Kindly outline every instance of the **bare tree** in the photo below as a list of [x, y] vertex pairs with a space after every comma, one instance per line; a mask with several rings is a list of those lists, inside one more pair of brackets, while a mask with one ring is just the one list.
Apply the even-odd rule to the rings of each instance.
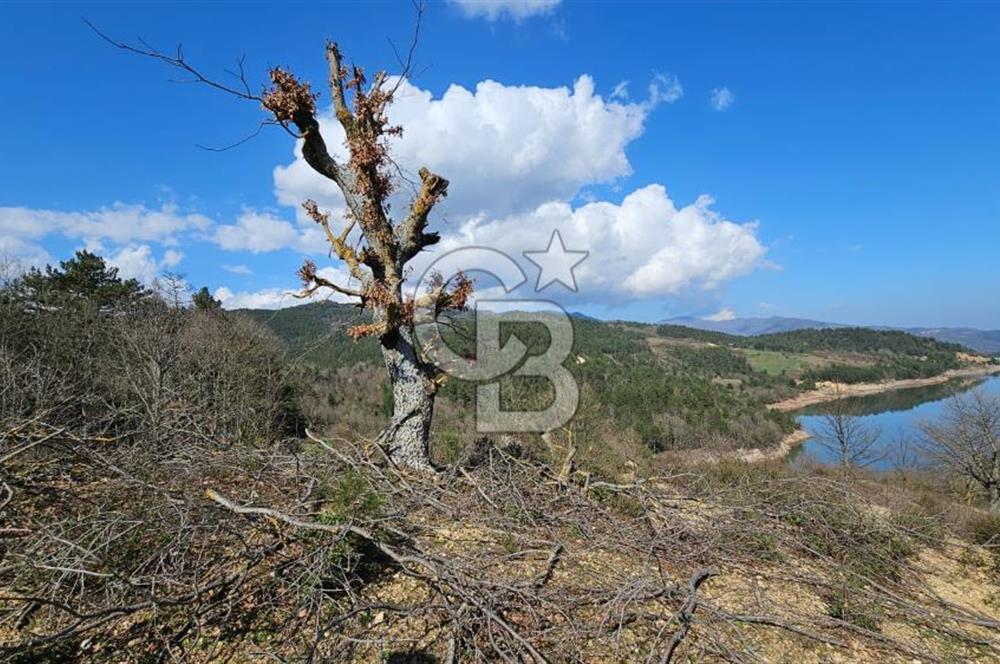
[[882, 459], [884, 455], [876, 448], [881, 433], [879, 429], [866, 423], [855, 411], [848, 400], [838, 393], [838, 398], [830, 403], [829, 412], [822, 417], [819, 427], [815, 434], [815, 441], [835, 456], [846, 473], [856, 468], [870, 465]]
[[939, 421], [921, 424], [924, 437], [923, 447], [926, 454], [980, 488], [988, 495], [990, 512], [1000, 512], [1000, 398], [990, 396], [977, 389], [968, 394], [954, 397], [948, 404], [945, 413]]
[[371, 321], [349, 329], [351, 337], [377, 336], [393, 392], [393, 419], [379, 437], [393, 462], [413, 468], [430, 469], [429, 437], [434, 401], [441, 376], [414, 341], [414, 309], [426, 307], [436, 312], [464, 309], [473, 287], [464, 275], [436, 284], [418, 301], [403, 294], [406, 264], [423, 249], [439, 242], [439, 234], [426, 231], [432, 209], [447, 193], [449, 181], [423, 167], [419, 171], [420, 183], [402, 218], [391, 218], [389, 201], [396, 185], [393, 175], [398, 172], [390, 157], [388, 139], [402, 133], [402, 127], [390, 125], [386, 112], [402, 80], [409, 74], [416, 36], [405, 61], [400, 57], [401, 75], [392, 80], [384, 70], [376, 73], [369, 84], [360, 66], [346, 67], [337, 43], [327, 42], [325, 52], [328, 68], [328, 84], [336, 117], [345, 132], [349, 156], [345, 164], [331, 154], [317, 118], [317, 92], [289, 71], [278, 66], [269, 70], [270, 87], [255, 95], [243, 74], [242, 61], [234, 85], [214, 81], [187, 63], [181, 50], [170, 56], [145, 45], [138, 47], [112, 40], [99, 32], [108, 42], [127, 51], [158, 59], [189, 74], [194, 80], [237, 97], [258, 102], [272, 116], [264, 124], [278, 124], [302, 141], [302, 155], [311, 168], [340, 188], [347, 206], [346, 218], [339, 225], [312, 199], [302, 203], [307, 214], [323, 228], [332, 253], [344, 263], [351, 277], [351, 284], [335, 283], [321, 274], [314, 262], [307, 260], [298, 272], [304, 286], [299, 298], [327, 291], [355, 298], [360, 306], [372, 311]]
[[893, 469], [899, 479], [904, 482], [909, 481], [912, 473], [920, 467], [922, 461], [919, 448], [914, 444], [910, 437], [904, 434], [900, 434], [896, 441], [895, 447], [890, 450], [888, 454]]

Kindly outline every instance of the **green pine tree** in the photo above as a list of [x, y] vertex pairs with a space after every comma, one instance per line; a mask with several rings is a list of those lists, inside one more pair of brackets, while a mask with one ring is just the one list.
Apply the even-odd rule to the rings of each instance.
[[202, 288], [194, 293], [192, 297], [192, 302], [195, 308], [199, 310], [216, 310], [221, 308], [221, 302], [213, 297], [209, 291], [208, 288], [203, 286]]
[[86, 250], [76, 251], [74, 258], [60, 262], [60, 267], [46, 266], [44, 272], [34, 269], [24, 276], [24, 285], [35, 299], [44, 300], [62, 296], [84, 298], [91, 301], [101, 308], [116, 308], [130, 302], [147, 297], [152, 294], [135, 279], [122, 279], [117, 268], [109, 267], [103, 258]]

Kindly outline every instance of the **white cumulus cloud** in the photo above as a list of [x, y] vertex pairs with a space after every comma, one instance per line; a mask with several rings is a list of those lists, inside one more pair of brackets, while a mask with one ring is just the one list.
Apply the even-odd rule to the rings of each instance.
[[273, 288], [254, 291], [244, 291], [234, 292], [230, 288], [223, 286], [216, 289], [213, 295], [226, 309], [239, 309], [243, 308], [258, 309], [275, 309], [302, 304], [301, 300], [295, 298], [292, 290]]
[[190, 231], [204, 230], [211, 226], [212, 221], [203, 215], [182, 213], [174, 204], [165, 204], [158, 209], [150, 209], [143, 205], [132, 205], [116, 202], [111, 206], [92, 211], [60, 211], [19, 207], [0, 207], [0, 234], [25, 239], [40, 239], [48, 235], [56, 234], [75, 239], [81, 239], [89, 244], [95, 244], [105, 240], [118, 243], [154, 241], [167, 244], [177, 243], [181, 235]]
[[[22, 207], [0, 207], [0, 253], [8, 256], [22, 266], [38, 266], [55, 262], [41, 244], [46, 238], [54, 236], [80, 241], [89, 249], [103, 253], [114, 251], [123, 275], [151, 282], [158, 270], [178, 264], [184, 255], [176, 249], [167, 250], [160, 261], [153, 258], [150, 243], [173, 247], [190, 238], [206, 231], [212, 226], [212, 221], [204, 215], [183, 212], [174, 204], [165, 204], [158, 208], [149, 208], [143, 205], [117, 202], [110, 206], [90, 211], [63, 211]], [[112, 245], [115, 249], [105, 250], [105, 243]]]
[[549, 14], [560, 4], [561, 0], [447, 0], [451, 4], [457, 5], [462, 11], [464, 15], [470, 18], [481, 18], [492, 22], [504, 18], [510, 18], [516, 22], [520, 22], [532, 16]]
[[681, 98], [684, 93], [683, 87], [678, 79], [675, 75], [662, 73], [658, 73], [653, 77], [648, 86], [649, 99], [646, 104], [653, 107], [662, 103], [673, 103]]
[[[302, 304], [306, 302], [322, 300], [328, 300], [336, 302], [347, 302], [356, 301], [341, 294], [324, 289], [308, 298], [299, 298], [295, 297], [300, 291], [290, 288], [268, 288], [252, 291], [235, 291], [225, 286], [216, 289], [213, 295], [227, 309], [251, 308], [256, 309], [278, 309]], [[332, 267], [327, 267], [319, 270], [319, 274], [326, 279], [343, 286], [353, 285], [348, 275], [344, 270]]]
[[176, 266], [183, 259], [183, 253], [172, 249], [165, 252], [161, 259], [156, 259], [152, 248], [148, 244], [140, 245], [127, 245], [106, 257], [108, 264], [119, 269], [119, 276], [125, 279], [134, 278], [147, 285], [152, 285], [160, 272], [164, 269]]
[[[574, 209], [568, 202], [548, 202], [531, 211], [489, 221], [471, 220], [442, 239], [441, 251], [474, 245], [496, 248], [512, 256], [520, 256], [523, 250], [544, 250], [548, 245], [553, 231], [558, 230], [568, 251], [588, 250], [591, 254], [575, 271], [579, 286], [578, 299], [596, 301], [678, 295], [686, 288], [711, 289], [761, 266], [766, 250], [757, 237], [756, 223], [735, 223], [725, 219], [712, 209], [712, 198], [701, 196], [692, 204], [678, 208], [661, 185], [649, 185], [627, 195], [620, 205], [608, 202], [592, 202]], [[529, 280], [535, 276], [534, 268], [527, 267]], [[431, 255], [421, 255], [420, 261], [427, 262]], [[413, 272], [421, 273], [419, 264]]]
[[48, 252], [38, 244], [26, 241], [20, 238], [12, 236], [0, 235], [0, 267], [5, 274], [9, 272], [20, 274], [32, 267], [41, 267], [54, 261]]
[[[684, 94], [677, 77], [658, 73], [649, 84], [645, 100], [627, 101], [625, 85], [620, 85], [609, 99], [597, 94], [591, 77], [581, 75], [571, 87], [509, 86], [487, 79], [470, 90], [453, 84], [440, 97], [402, 81], [389, 120], [406, 128], [401, 138], [393, 142], [393, 157], [405, 173], [413, 174], [423, 165], [451, 180], [449, 196], [436, 207], [433, 227], [443, 235], [439, 246], [419, 256], [414, 274], [438, 252], [469, 245], [490, 246], [519, 258], [533, 284], [536, 269], [524, 261], [522, 251], [546, 249], [553, 231], [559, 230], [568, 251], [590, 251], [590, 256], [576, 271], [581, 291], [572, 297], [596, 302], [683, 294], [686, 289], [712, 289], [763, 264], [766, 250], [757, 237], [756, 224], [730, 222], [714, 210], [710, 196], [678, 208], [661, 185], [650, 185], [631, 192], [619, 203], [599, 201], [588, 185], [615, 184], [633, 171], [625, 150], [642, 132], [651, 111], [659, 105], [674, 102]], [[295, 216], [289, 220], [272, 211], [245, 209], [229, 223], [216, 224], [203, 215], [188, 213], [169, 203], [158, 208], [119, 203], [93, 211], [73, 212], [8, 207], [0, 209], [0, 250], [35, 265], [49, 259], [40, 243], [51, 234], [73, 239], [104, 252], [123, 275], [151, 283], [158, 273], [182, 262], [181, 242], [209, 240], [226, 251], [256, 253], [287, 249], [309, 254], [326, 254], [327, 246], [323, 230], [301, 212], [300, 202], [313, 197], [335, 215], [342, 212], [343, 200], [335, 185], [314, 173], [301, 157], [301, 145], [297, 145], [291, 162], [274, 168], [275, 195], [280, 204], [294, 207]], [[295, 287], [237, 291], [223, 285], [215, 294], [229, 308], [290, 306], [301, 302], [290, 295]], [[320, 117], [329, 147], [344, 160], [343, 131], [328, 109]], [[326, 267], [335, 282], [350, 285], [342, 268]], [[591, 192], [590, 202], [574, 208], [571, 202], [583, 191]], [[402, 191], [391, 212], [398, 219], [407, 192]], [[251, 272], [244, 265], [222, 266], [237, 275]], [[561, 296], [553, 285], [544, 296]]]
[[[434, 228], [443, 234], [441, 244], [417, 258], [414, 275], [438, 253], [468, 245], [489, 246], [521, 258], [521, 251], [545, 249], [553, 230], [559, 229], [568, 249], [590, 251], [590, 257], [578, 270], [580, 297], [598, 300], [679, 295], [686, 289], [712, 289], [761, 265], [766, 250], [757, 237], [757, 225], [727, 221], [713, 210], [710, 196], [678, 209], [660, 184], [632, 191], [620, 204], [593, 200], [575, 210], [570, 203], [588, 184], [613, 183], [632, 172], [625, 148], [641, 134], [650, 112], [659, 105], [676, 102], [684, 93], [677, 77], [658, 73], [649, 84], [645, 101], [625, 102], [601, 98], [589, 76], [580, 76], [571, 89], [505, 85], [492, 81], [480, 82], [473, 91], [453, 85], [439, 98], [404, 81], [390, 110], [390, 122], [404, 126], [403, 137], [392, 143], [395, 161], [410, 174], [423, 165], [451, 180], [450, 195], [435, 208]], [[294, 162], [274, 169], [275, 193], [282, 204], [297, 206], [311, 197], [337, 213], [344, 203], [334, 184], [311, 171], [296, 146]], [[263, 251], [280, 246], [303, 246], [303, 229], [312, 223], [299, 212], [297, 224], [273, 219], [266, 221], [253, 242], [250, 226], [243, 222], [218, 234], [223, 246]], [[320, 121], [328, 142], [343, 160], [343, 132], [328, 110]], [[622, 99], [626, 87], [620, 84], [611, 97]]]
[[721, 322], [734, 320], [737, 316], [733, 310], [729, 308], [723, 308], [714, 314], [704, 317], [705, 320], [717, 322]]
[[222, 248], [231, 251], [248, 251], [252, 253], [268, 252], [284, 248], [289, 248], [308, 253], [324, 251], [326, 240], [321, 229], [315, 223], [311, 227], [297, 226], [268, 212], [261, 212], [248, 209], [243, 211], [234, 224], [220, 225], [215, 229], [213, 239]]
[[183, 252], [178, 251], [174, 249], [168, 249], [164, 254], [161, 262], [164, 267], [173, 267], [180, 263], [184, 256]]
[[[675, 78], [659, 74], [650, 85], [650, 99], [634, 103], [609, 102], [596, 93], [593, 79], [585, 75], [578, 78], [572, 87], [509, 86], [493, 81], [482, 81], [473, 91], [454, 84], [439, 98], [404, 81], [389, 112], [391, 122], [405, 127], [402, 137], [392, 142], [393, 158], [411, 175], [424, 165], [451, 181], [448, 198], [439, 205], [437, 213], [452, 221], [478, 214], [501, 215], [534, 208], [545, 201], [570, 199], [586, 184], [609, 183], [632, 173], [625, 147], [642, 133], [647, 116], [658, 104], [675, 100], [681, 91]], [[294, 162], [275, 168], [274, 181], [278, 202], [297, 207], [308, 197], [333, 210], [343, 209], [343, 200], [335, 185], [312, 171], [302, 158], [300, 146], [296, 146]], [[328, 109], [320, 119], [329, 146], [344, 160], [343, 130]]]
[[710, 99], [711, 104], [715, 110], [722, 111], [730, 107], [735, 102], [735, 96], [727, 87], [722, 87], [713, 89]]

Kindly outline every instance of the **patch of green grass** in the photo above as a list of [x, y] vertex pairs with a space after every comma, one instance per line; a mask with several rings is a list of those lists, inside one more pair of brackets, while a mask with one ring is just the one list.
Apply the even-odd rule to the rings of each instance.
[[871, 631], [880, 631], [880, 626], [884, 619], [884, 608], [867, 596], [862, 585], [853, 580], [849, 580], [845, 578], [841, 584], [835, 586], [827, 592], [825, 598], [828, 614], [832, 617]]
[[[380, 528], [371, 526], [384, 518], [386, 498], [370, 486], [363, 475], [350, 469], [338, 477], [333, 484], [322, 487], [321, 494], [324, 501], [324, 508], [317, 519], [319, 523], [330, 525], [343, 525], [354, 524], [366, 527], [378, 533]], [[324, 557], [330, 573], [336, 580], [327, 590], [335, 594], [342, 592], [340, 579], [344, 577], [350, 579], [352, 584], [365, 582], [378, 576], [388, 564], [388, 560], [373, 542], [351, 533], [328, 543], [329, 534], [315, 532], [304, 535], [307, 540], [324, 542]]]
[[632, 518], [639, 518], [645, 514], [645, 509], [639, 500], [631, 496], [624, 493], [602, 487], [594, 488], [592, 492], [597, 501], [615, 513]]
[[382, 516], [386, 498], [370, 487], [364, 476], [352, 469], [340, 475], [332, 486], [323, 488], [322, 492], [326, 502], [325, 509], [320, 517], [319, 522], [335, 525], [361, 520], [376, 520]]
[[499, 543], [504, 550], [509, 554], [513, 554], [517, 552], [519, 548], [516, 536], [512, 533], [508, 532], [502, 536]]
[[826, 359], [814, 355], [754, 349], [739, 349], [747, 358], [753, 370], [764, 372], [771, 375], [789, 375], [799, 373], [805, 369], [822, 365], [826, 363]]
[[449, 466], [458, 462], [462, 455], [463, 449], [461, 436], [457, 431], [449, 429], [440, 432], [436, 437], [431, 446], [436, 461]]

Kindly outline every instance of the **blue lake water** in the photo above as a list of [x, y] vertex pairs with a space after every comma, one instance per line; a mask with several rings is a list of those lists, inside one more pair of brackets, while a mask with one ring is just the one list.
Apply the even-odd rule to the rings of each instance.
[[[937, 420], [944, 411], [948, 398], [976, 388], [992, 395], [1000, 396], [1000, 376], [995, 375], [986, 379], [954, 381], [940, 385], [889, 392], [880, 394], [846, 399], [851, 412], [861, 417], [864, 423], [878, 430], [879, 436], [875, 446], [887, 456], [871, 465], [872, 469], [883, 470], [891, 469], [899, 441], [903, 436], [915, 443], [920, 439], [920, 422]], [[818, 404], [794, 413], [801, 427], [813, 435], [819, 430], [824, 414], [828, 413], [829, 404]], [[806, 455], [822, 463], [836, 464], [838, 460], [835, 454], [814, 439], [810, 439], [791, 456], [790, 461]]]

